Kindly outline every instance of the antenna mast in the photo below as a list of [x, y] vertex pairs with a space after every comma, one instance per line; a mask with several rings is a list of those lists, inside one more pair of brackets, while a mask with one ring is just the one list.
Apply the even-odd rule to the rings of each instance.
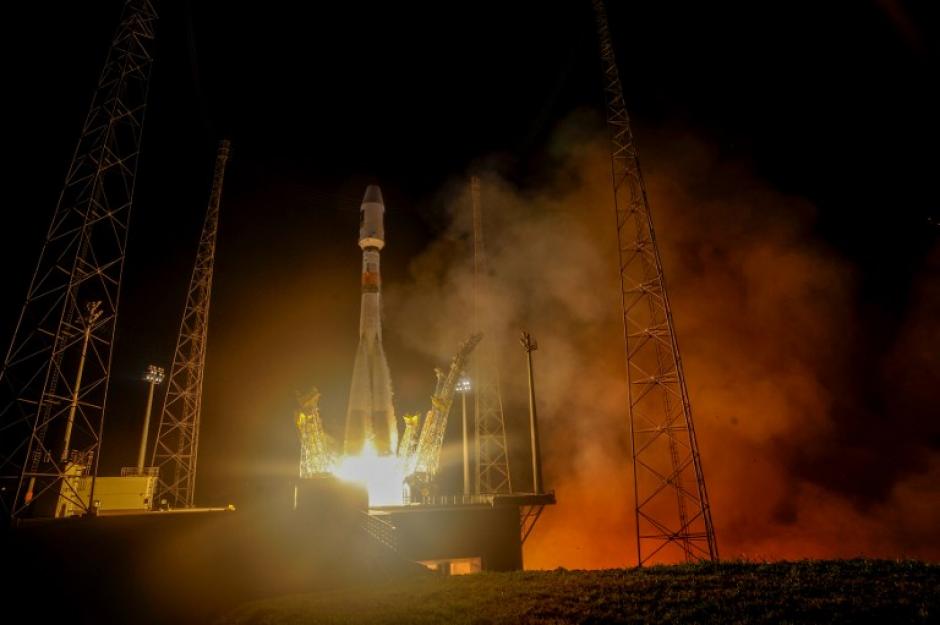
[[155, 499], [158, 503], [165, 499], [170, 508], [193, 507], [206, 349], [208, 320], [219, 215], [219, 208], [225, 169], [229, 152], [229, 140], [224, 140], [219, 143], [211, 192], [197, 254], [168, 383], [166, 396], [156, 439], [151, 465], [160, 469]]
[[611, 140], [611, 163], [618, 244], [635, 496], [636, 537], [638, 566], [642, 566], [655, 557], [666, 558], [680, 554], [688, 562], [719, 559], [686, 384], [652, 218], [611, 39], [603, 0], [593, 0], [598, 30], [607, 108], [607, 122]]

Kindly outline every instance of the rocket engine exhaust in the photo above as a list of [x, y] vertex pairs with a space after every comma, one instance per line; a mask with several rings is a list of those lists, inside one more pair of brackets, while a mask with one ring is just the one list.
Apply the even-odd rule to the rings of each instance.
[[381, 298], [380, 253], [385, 244], [384, 225], [384, 202], [380, 188], [374, 184], [366, 188], [360, 211], [359, 245], [362, 250], [361, 308], [359, 342], [355, 358], [345, 427], [344, 454], [348, 456], [359, 455], [369, 445], [379, 456], [395, 455], [398, 443], [398, 433], [392, 401], [390, 374], [382, 343], [381, 322]]

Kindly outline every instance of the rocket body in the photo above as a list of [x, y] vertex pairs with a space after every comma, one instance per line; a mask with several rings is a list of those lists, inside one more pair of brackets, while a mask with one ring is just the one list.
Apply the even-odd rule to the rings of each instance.
[[355, 358], [346, 421], [344, 455], [357, 456], [370, 443], [379, 455], [395, 454], [397, 448], [398, 434], [392, 401], [392, 393], [389, 369], [382, 344], [381, 321], [381, 298], [380, 253], [385, 244], [384, 227], [384, 203], [379, 186], [370, 185], [366, 190], [360, 211], [359, 245], [362, 250], [361, 304], [359, 342]]

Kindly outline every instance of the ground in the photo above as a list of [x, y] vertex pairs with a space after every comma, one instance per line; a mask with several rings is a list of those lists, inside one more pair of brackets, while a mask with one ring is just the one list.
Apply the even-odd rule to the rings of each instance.
[[373, 586], [321, 593], [287, 596], [246, 604], [219, 621], [225, 625], [366, 624], [434, 623], [488, 625], [516, 623], [555, 625], [574, 623], [774, 623], [931, 623], [940, 620], [940, 565], [911, 561], [858, 560], [763, 563], [739, 562], [593, 571], [562, 570], [482, 574], [449, 578], [421, 575]]

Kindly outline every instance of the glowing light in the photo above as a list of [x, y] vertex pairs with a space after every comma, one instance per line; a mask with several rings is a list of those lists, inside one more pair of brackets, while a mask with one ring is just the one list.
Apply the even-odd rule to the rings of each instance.
[[144, 378], [145, 381], [159, 385], [165, 380], [165, 372], [163, 368], [155, 365], [149, 365], [145, 373]]
[[362, 484], [367, 488], [370, 506], [395, 505], [400, 505], [404, 503], [403, 494], [404, 472], [401, 461], [394, 455], [379, 455], [373, 443], [369, 440], [364, 447], [362, 453], [356, 456], [345, 456], [341, 458], [334, 473], [338, 478], [351, 482]]

